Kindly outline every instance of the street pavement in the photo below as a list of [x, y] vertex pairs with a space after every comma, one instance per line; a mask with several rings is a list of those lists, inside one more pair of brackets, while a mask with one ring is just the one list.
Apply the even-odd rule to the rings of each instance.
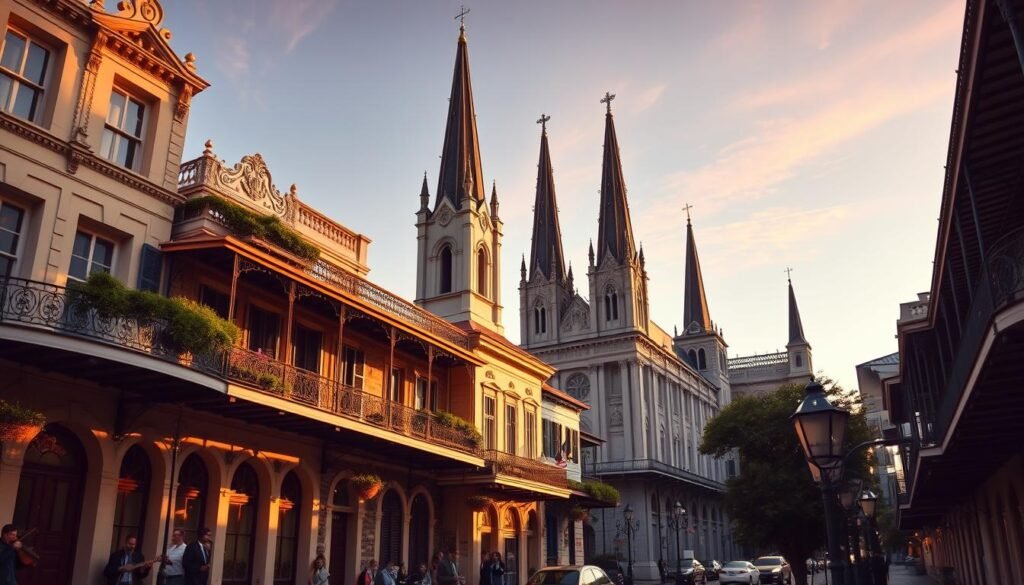
[[[935, 585], [936, 582], [924, 575], [917, 575], [912, 567], [894, 564], [890, 566], [889, 579], [889, 585]], [[825, 585], [825, 577], [823, 573], [819, 573], [808, 579], [808, 585]]]

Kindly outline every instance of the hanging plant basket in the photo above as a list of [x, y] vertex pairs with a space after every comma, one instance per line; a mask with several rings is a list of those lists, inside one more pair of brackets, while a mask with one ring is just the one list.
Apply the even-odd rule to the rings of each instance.
[[586, 521], [589, 517], [589, 510], [583, 507], [575, 506], [569, 510], [569, 518], [574, 521]]
[[46, 423], [45, 416], [40, 412], [24, 407], [19, 404], [0, 400], [0, 442], [25, 442], [33, 438], [43, 427]]
[[491, 504], [493, 500], [489, 497], [476, 495], [477, 496], [471, 496], [466, 500], [469, 508], [475, 512], [481, 512], [487, 509]]
[[357, 498], [361, 500], [368, 500], [374, 498], [380, 491], [383, 485], [381, 478], [374, 474], [362, 474], [351, 477], [349, 482]]

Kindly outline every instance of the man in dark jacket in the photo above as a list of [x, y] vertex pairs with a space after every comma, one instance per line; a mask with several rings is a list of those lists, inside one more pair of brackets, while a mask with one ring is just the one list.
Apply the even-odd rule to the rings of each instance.
[[137, 550], [137, 539], [133, 536], [127, 536], [123, 548], [111, 554], [103, 573], [108, 585], [134, 585], [141, 584], [143, 579], [148, 576], [151, 566], [155, 561], [145, 561], [144, 557], [141, 552]]
[[200, 528], [197, 533], [197, 539], [186, 547], [182, 560], [185, 578], [185, 585], [206, 585], [209, 579], [212, 549], [212, 536], [209, 528]]
[[21, 548], [21, 543], [18, 539], [18, 529], [13, 525], [9, 524], [4, 526], [0, 532], [0, 585], [17, 585], [15, 571], [23, 566], [17, 551]]

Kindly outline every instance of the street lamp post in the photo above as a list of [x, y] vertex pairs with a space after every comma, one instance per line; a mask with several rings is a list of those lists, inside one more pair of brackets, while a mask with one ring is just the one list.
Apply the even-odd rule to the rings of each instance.
[[675, 577], [676, 584], [681, 583], [682, 577], [681, 562], [680, 529], [688, 529], [688, 516], [685, 509], [677, 499], [674, 505], [669, 521], [670, 525], [675, 531], [675, 536], [677, 552], [677, 565]]
[[627, 567], [628, 585], [632, 585], [633, 581], [633, 547], [632, 540], [633, 536], [639, 529], [639, 521], [634, 518], [634, 511], [628, 503], [623, 511], [623, 522], [617, 522], [617, 529], [620, 534], [624, 533], [627, 540], [627, 549], [628, 557]]
[[858, 526], [859, 502], [863, 483], [863, 479], [851, 479], [846, 483], [845, 488], [839, 495], [840, 504], [847, 513], [847, 534], [849, 550], [846, 561], [852, 556], [852, 566], [848, 566], [847, 581], [859, 585], [863, 584], [863, 566], [860, 554], [860, 533]]
[[870, 561], [869, 566], [871, 581], [874, 585], [884, 585], [885, 581], [884, 570], [884, 563], [881, 557], [881, 548], [879, 544], [875, 521], [875, 515], [877, 507], [877, 496], [870, 490], [865, 490], [861, 495], [859, 500], [860, 506], [867, 520], [867, 537]]
[[812, 471], [821, 480], [832, 581], [833, 585], [846, 585], [842, 569], [846, 562], [840, 551], [835, 519], [835, 497], [837, 480], [842, 475], [843, 443], [850, 412], [834, 406], [829, 402], [820, 383], [812, 379], [806, 387], [804, 399], [790, 418]]

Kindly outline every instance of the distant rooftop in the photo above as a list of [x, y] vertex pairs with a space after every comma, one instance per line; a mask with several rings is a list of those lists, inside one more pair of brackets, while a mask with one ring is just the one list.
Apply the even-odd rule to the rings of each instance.
[[772, 353], [748, 356], [742, 356], [728, 359], [728, 365], [730, 370], [748, 369], [767, 367], [788, 363], [789, 357], [787, 352]]

